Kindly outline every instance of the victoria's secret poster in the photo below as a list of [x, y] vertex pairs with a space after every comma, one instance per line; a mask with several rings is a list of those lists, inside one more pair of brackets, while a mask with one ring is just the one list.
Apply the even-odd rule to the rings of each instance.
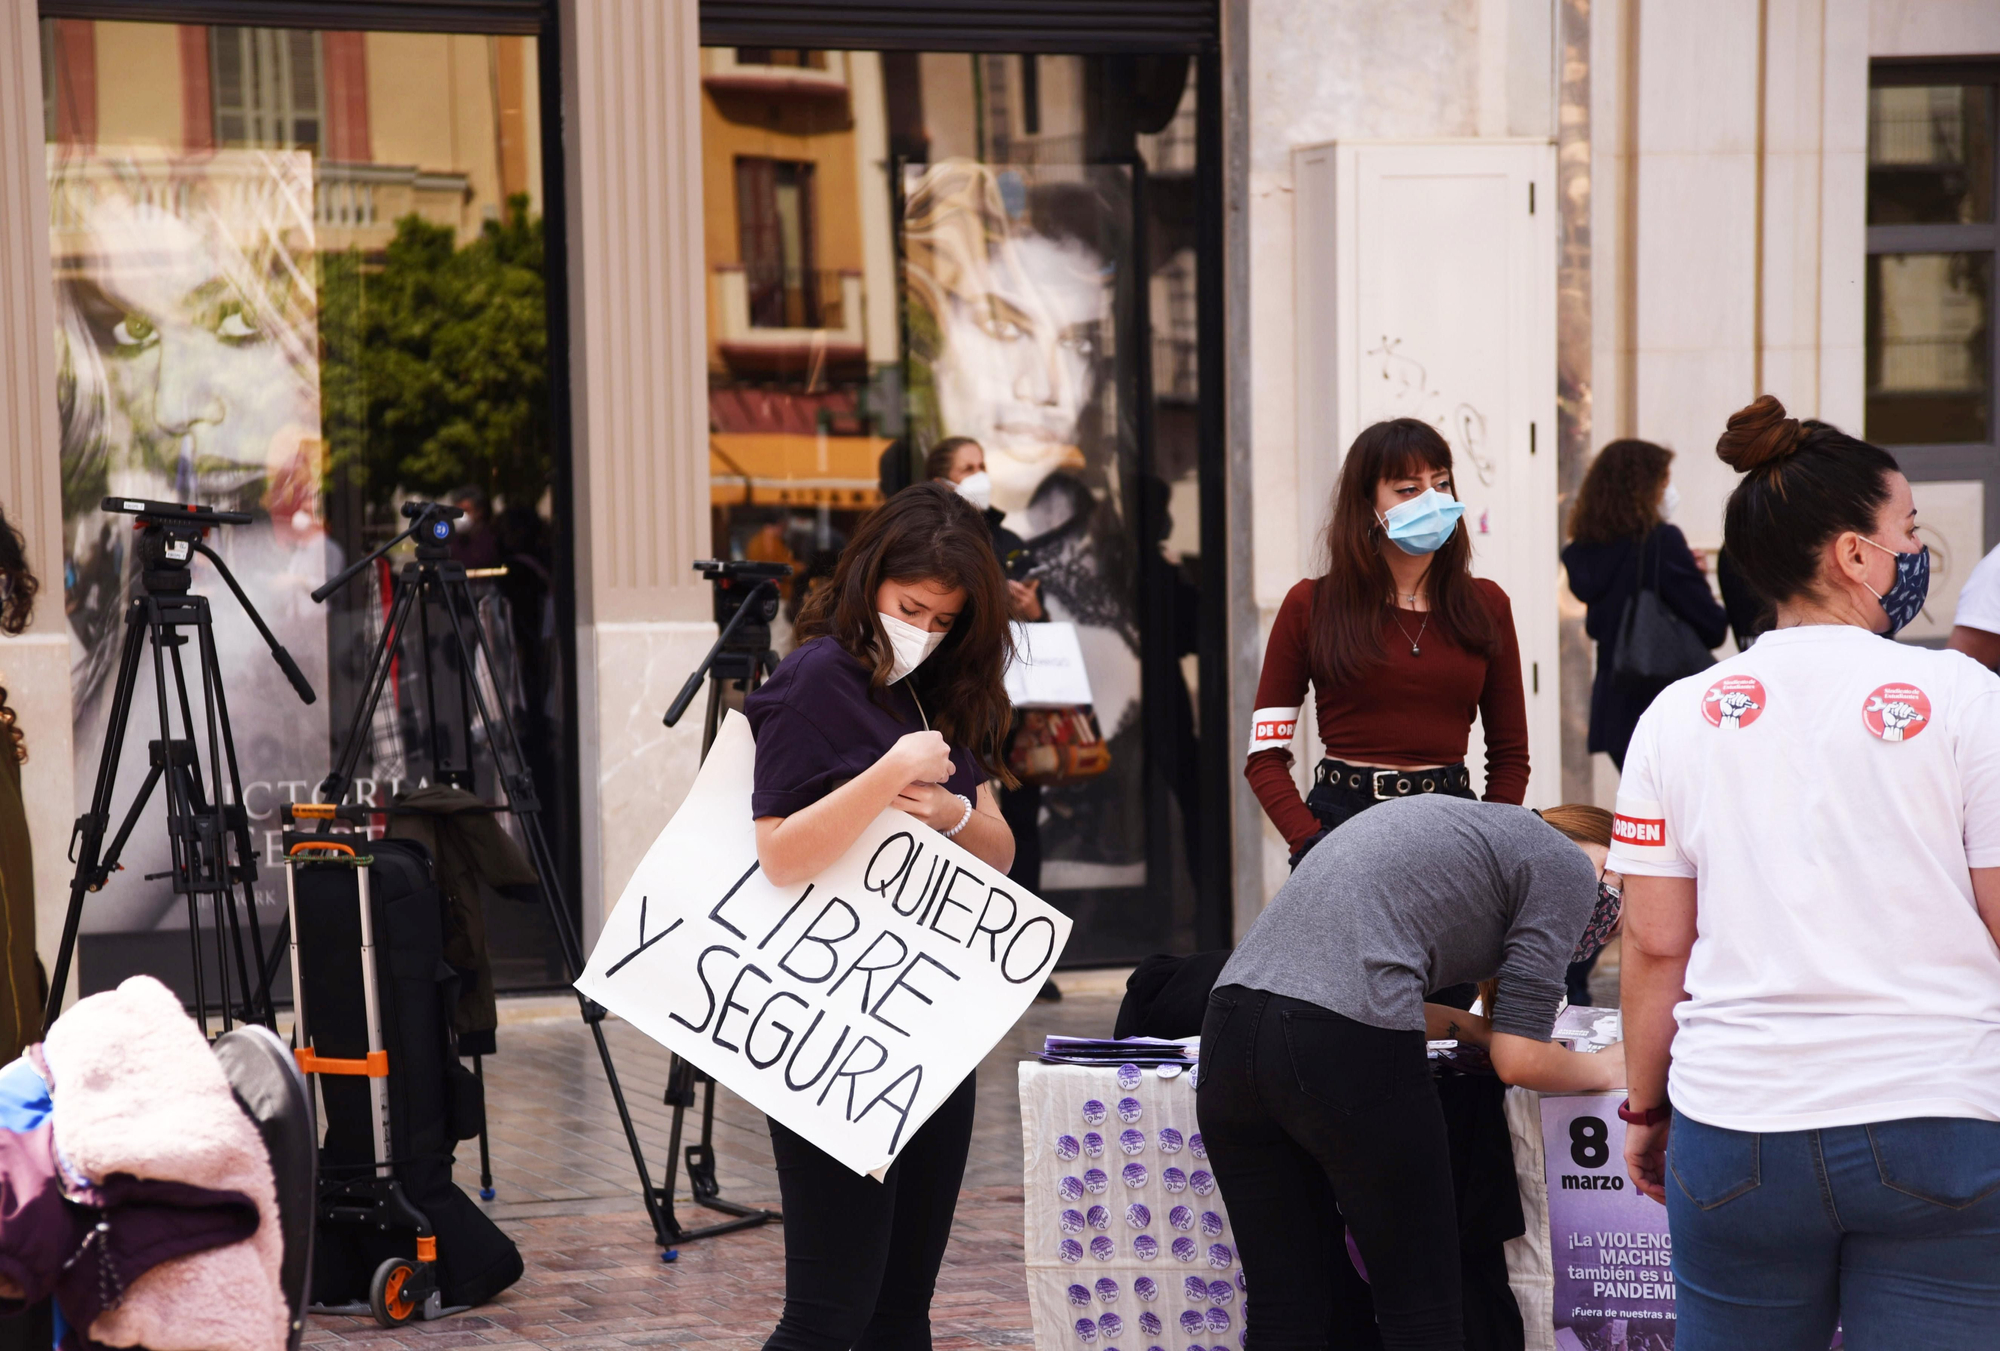
[[[279, 802], [308, 798], [328, 767], [326, 620], [308, 593], [326, 577], [314, 262], [314, 199], [310, 156], [302, 152], [219, 151], [188, 159], [103, 148], [82, 155], [52, 149], [49, 169], [56, 296], [66, 606], [71, 642], [77, 810], [87, 811], [99, 765], [129, 601], [139, 585], [131, 517], [98, 510], [105, 495], [203, 504], [252, 514], [255, 523], [218, 530], [207, 543], [224, 557], [258, 610], [322, 696], [313, 708], [303, 705], [211, 565], [195, 560], [192, 589], [209, 597], [254, 842], [261, 854], [260, 911], [275, 919], [282, 881], [274, 864]], [[163, 794], [156, 791], [122, 856], [123, 870], [85, 904], [84, 933], [130, 933], [184, 927], [186, 912], [161, 874], [168, 862]], [[143, 663], [113, 802], [113, 831], [147, 774], [147, 743], [160, 735], [150, 652]], [[198, 704], [193, 714], [206, 775], [207, 728]]]

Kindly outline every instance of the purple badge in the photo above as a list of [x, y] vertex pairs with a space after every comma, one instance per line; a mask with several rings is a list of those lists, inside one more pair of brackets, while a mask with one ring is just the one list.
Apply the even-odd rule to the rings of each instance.
[[1119, 1066], [1116, 1072], [1117, 1083], [1121, 1089], [1129, 1091], [1137, 1088], [1141, 1080], [1141, 1072], [1138, 1066], [1132, 1063], [1124, 1063]]
[[1074, 1209], [1065, 1209], [1060, 1213], [1058, 1221], [1061, 1232], [1068, 1234], [1074, 1234], [1081, 1231], [1085, 1223], [1085, 1218], [1082, 1213]]
[[1200, 1225], [1202, 1234], [1211, 1238], [1220, 1236], [1224, 1227], [1224, 1222], [1221, 1216], [1212, 1211], [1204, 1211], [1200, 1217]]
[[1209, 1283], [1207, 1292], [1209, 1301], [1216, 1305], [1226, 1305], [1234, 1299], [1235, 1291], [1228, 1281], [1219, 1279]]
[[1083, 1183], [1085, 1190], [1094, 1195], [1102, 1195], [1108, 1187], [1108, 1175], [1100, 1169], [1092, 1168], [1084, 1174]]
[[1076, 1263], [1081, 1261], [1084, 1255], [1083, 1245], [1075, 1239], [1066, 1238], [1061, 1241], [1058, 1252], [1061, 1261], [1068, 1263]]
[[1101, 1301], [1107, 1304], [1115, 1302], [1119, 1293], [1119, 1287], [1117, 1281], [1107, 1277], [1098, 1279], [1095, 1284], [1096, 1294]]
[[1066, 1134], [1059, 1136], [1055, 1144], [1055, 1153], [1060, 1160], [1067, 1161], [1075, 1159], [1080, 1154], [1080, 1147], [1078, 1141], [1072, 1136]]
[[1138, 1326], [1143, 1333], [1148, 1336], [1158, 1336], [1162, 1330], [1163, 1326], [1157, 1314], [1149, 1310], [1141, 1313], [1138, 1320]]
[[1106, 1120], [1107, 1110], [1104, 1103], [1094, 1098], [1083, 1103], [1082, 1108], [1082, 1116], [1085, 1123], [1089, 1125], [1100, 1125]]
[[1198, 1335], [1205, 1330], [1205, 1319], [1200, 1311], [1190, 1309], [1182, 1312], [1179, 1318], [1180, 1325], [1184, 1331], [1191, 1335]]
[[1145, 1187], [1148, 1179], [1148, 1172], [1145, 1165], [1136, 1162], [1126, 1165], [1122, 1170], [1122, 1178], [1126, 1186], [1133, 1189]]
[[1184, 1297], [1191, 1301], [1202, 1302], [1207, 1301], [1207, 1285], [1205, 1279], [1197, 1275], [1189, 1275], [1184, 1280]]
[[1237, 1287], [1239, 1291], [1247, 1291], [1247, 1278], [1245, 1272], [1239, 1268], [1234, 1278]]
[[1195, 1157], [1204, 1159], [1207, 1157], [1203, 1135], [1199, 1132], [1195, 1132], [1189, 1138], [1188, 1142], [1190, 1150]]
[[1097, 1338], [1097, 1326], [1089, 1317], [1076, 1320], [1075, 1327], [1076, 1335], [1080, 1341], [1086, 1344], [1094, 1343]]
[[1199, 1066], [1198, 1062], [1194, 1065], [1189, 1067], [1188, 1074], [1190, 1088], [1198, 1088], [1198, 1084], [1200, 1076]]
[[1187, 1176], [1183, 1171], [1175, 1167], [1169, 1167], [1163, 1170], [1162, 1177], [1163, 1184], [1170, 1193], [1178, 1193], [1184, 1191], [1187, 1185]]
[[1090, 1292], [1088, 1288], [1080, 1284], [1072, 1284], [1067, 1287], [1066, 1295], [1072, 1306], [1083, 1307], [1090, 1303]]
[[1220, 1244], [1215, 1244], [1209, 1247], [1207, 1255], [1209, 1264], [1212, 1268], [1220, 1270], [1228, 1269], [1232, 1264], [1234, 1255], [1233, 1251], [1228, 1245]]
[[1174, 1258], [1184, 1263], [1192, 1262], [1197, 1254], [1197, 1245], [1192, 1238], [1184, 1236], [1174, 1240], [1171, 1248]]
[[1212, 1307], [1206, 1311], [1205, 1320], [1210, 1331], [1216, 1333], [1225, 1333], [1231, 1328], [1231, 1320], [1229, 1314], [1222, 1309]]
[[1086, 1214], [1086, 1221], [1090, 1227], [1101, 1231], [1109, 1228], [1109, 1213], [1105, 1206], [1099, 1205], [1093, 1205]]
[[1194, 1213], [1189, 1207], [1182, 1205], [1176, 1205], [1169, 1212], [1167, 1216], [1168, 1222], [1173, 1228], [1180, 1230], [1188, 1230], [1192, 1228], [1194, 1223]]
[[1059, 1198], [1064, 1201], [1075, 1201], [1082, 1196], [1084, 1189], [1082, 1181], [1073, 1175], [1066, 1175], [1058, 1182], [1058, 1190]]
[[1216, 1185], [1213, 1176], [1205, 1170], [1195, 1170], [1190, 1177], [1190, 1185], [1197, 1195], [1206, 1196], [1212, 1193]]
[[1135, 1123], [1140, 1120], [1143, 1114], [1143, 1106], [1137, 1098], [1127, 1097], [1120, 1100], [1117, 1107], [1119, 1117], [1122, 1122], [1129, 1124]]
[[1123, 1330], [1123, 1321], [1120, 1315], [1114, 1312], [1106, 1312], [1099, 1318], [1099, 1329], [1107, 1337], [1114, 1337], [1120, 1335]]
[[1129, 1204], [1125, 1212], [1125, 1217], [1129, 1226], [1135, 1229], [1145, 1229], [1150, 1225], [1151, 1213], [1148, 1207], [1141, 1203], [1136, 1203]]
[[1247, 1327], [1238, 1333], [1238, 1341], [1239, 1347], [1247, 1348]]
[[[1156, 1284], [1152, 1278], [1147, 1276], [1142, 1276], [1135, 1279], [1133, 1287], [1135, 1293], [1140, 1299], [1150, 1302], [1156, 1299], [1158, 1291]], [[1150, 1332], [1157, 1332], [1159, 1328], [1156, 1326], [1146, 1329]], [[1141, 1320], [1142, 1328], [1146, 1327], [1144, 1320], [1147, 1315], [1142, 1315]]]
[[1101, 1157], [1104, 1151], [1104, 1142], [1102, 1136], [1094, 1131], [1084, 1133], [1082, 1141], [1083, 1151], [1092, 1158]]
[[1171, 1154], [1177, 1153], [1183, 1148], [1184, 1140], [1182, 1133], [1175, 1129], [1169, 1127], [1161, 1130], [1158, 1137], [1158, 1145], [1162, 1153]]
[[[1142, 1234], [1133, 1239], [1133, 1252], [1140, 1261], [1151, 1261], [1158, 1255], [1158, 1243], [1151, 1235]], [[1149, 1299], [1154, 1296], [1141, 1291], [1141, 1297]]]
[[1142, 1131], [1135, 1129], [1126, 1129], [1119, 1137], [1121, 1147], [1127, 1155], [1136, 1155], [1142, 1152], [1146, 1145], [1146, 1137]]
[[1116, 1251], [1114, 1242], [1109, 1238], [1102, 1235], [1090, 1241], [1090, 1252], [1097, 1261], [1110, 1261], [1114, 1256]]

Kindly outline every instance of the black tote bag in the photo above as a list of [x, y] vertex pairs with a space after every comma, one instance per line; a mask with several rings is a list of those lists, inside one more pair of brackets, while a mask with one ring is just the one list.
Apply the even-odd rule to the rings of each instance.
[[1639, 547], [1639, 579], [1621, 617], [1613, 663], [1613, 682], [1622, 689], [1658, 689], [1714, 665], [1714, 657], [1690, 625], [1671, 609], [1659, 594], [1657, 567], [1650, 588], [1646, 579], [1646, 540]]

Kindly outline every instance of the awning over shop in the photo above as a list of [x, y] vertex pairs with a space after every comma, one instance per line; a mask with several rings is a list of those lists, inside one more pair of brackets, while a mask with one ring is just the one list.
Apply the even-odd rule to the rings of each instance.
[[711, 504], [715, 505], [824, 506], [854, 510], [866, 510], [881, 502], [878, 461], [890, 438], [864, 435], [841, 436], [786, 433], [716, 433], [710, 435]]

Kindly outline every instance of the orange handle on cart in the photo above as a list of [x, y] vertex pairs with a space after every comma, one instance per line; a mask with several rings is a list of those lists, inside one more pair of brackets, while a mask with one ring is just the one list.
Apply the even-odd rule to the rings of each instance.
[[286, 804], [290, 818], [297, 820], [336, 820], [337, 803], [294, 803]]
[[387, 1076], [389, 1072], [386, 1049], [370, 1052], [365, 1059], [347, 1059], [319, 1057], [309, 1048], [294, 1048], [294, 1054], [302, 1073], [309, 1075], [314, 1073], [378, 1078]]
[[296, 843], [288, 852], [288, 857], [295, 857], [306, 850], [324, 850], [354, 857], [356, 852], [353, 847], [336, 841], [309, 840]]

